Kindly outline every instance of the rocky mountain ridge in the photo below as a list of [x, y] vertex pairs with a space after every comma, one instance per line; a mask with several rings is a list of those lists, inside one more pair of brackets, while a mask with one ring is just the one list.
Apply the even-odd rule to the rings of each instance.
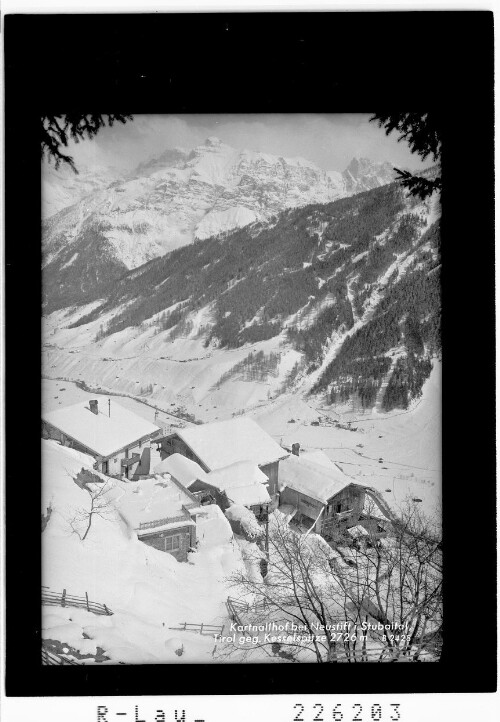
[[51, 309], [65, 304], [66, 288], [72, 289], [70, 301], [99, 287], [113, 282], [125, 272], [194, 240], [224, 234], [252, 223], [268, 223], [285, 209], [301, 207], [313, 203], [324, 203], [389, 183], [395, 175], [390, 163], [374, 163], [366, 159], [354, 159], [343, 173], [323, 170], [313, 163], [302, 158], [285, 158], [247, 150], [237, 150], [212, 137], [191, 151], [180, 148], [169, 149], [158, 156], [140, 164], [135, 170], [112, 180], [113, 174], [104, 168], [94, 175], [84, 170], [80, 176], [67, 177], [69, 172], [62, 170], [45, 178], [44, 205], [48, 209], [75, 198], [74, 202], [44, 220], [43, 227], [43, 261], [47, 282], [45, 300]]

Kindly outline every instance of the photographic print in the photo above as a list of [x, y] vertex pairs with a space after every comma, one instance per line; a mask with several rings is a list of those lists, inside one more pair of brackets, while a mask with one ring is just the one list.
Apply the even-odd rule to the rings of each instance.
[[[496, 568], [494, 404], [493, 21], [491, 12], [315, 12], [8, 15], [5, 22], [5, 308], [6, 690], [13, 697], [197, 696], [319, 695], [413, 694], [435, 692], [482, 692], [496, 689]], [[41, 411], [41, 442], [34, 453], [25, 420]], [[482, 647], [474, 653], [479, 627]]]
[[443, 617], [441, 470], [441, 135], [432, 111], [395, 113], [46, 115], [42, 118], [42, 654], [43, 665], [438, 662], [441, 656]]

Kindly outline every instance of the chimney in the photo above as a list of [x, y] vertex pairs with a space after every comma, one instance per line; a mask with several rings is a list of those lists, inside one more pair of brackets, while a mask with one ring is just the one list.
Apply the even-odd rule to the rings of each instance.
[[97, 415], [98, 413], [98, 400], [90, 400], [89, 403], [89, 405], [91, 412]]
[[292, 444], [292, 454], [298, 456], [299, 456], [299, 453], [300, 445], [298, 442]]

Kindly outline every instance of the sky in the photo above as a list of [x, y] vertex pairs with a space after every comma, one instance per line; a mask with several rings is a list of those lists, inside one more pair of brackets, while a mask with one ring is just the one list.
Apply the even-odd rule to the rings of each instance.
[[124, 125], [119, 123], [101, 130], [93, 140], [68, 145], [68, 152], [74, 157], [76, 164], [110, 166], [123, 170], [130, 170], [143, 161], [160, 154], [168, 148], [179, 147], [190, 149], [203, 143], [207, 137], [216, 136], [223, 142], [236, 148], [263, 152], [285, 157], [302, 157], [314, 162], [325, 170], [343, 171], [354, 157], [365, 157], [377, 162], [387, 161], [396, 166], [416, 170], [429, 166], [430, 162], [422, 162], [416, 154], [412, 154], [404, 141], [398, 142], [395, 133], [389, 136], [373, 122], [369, 122], [370, 114], [262, 114], [204, 115], [138, 115]]

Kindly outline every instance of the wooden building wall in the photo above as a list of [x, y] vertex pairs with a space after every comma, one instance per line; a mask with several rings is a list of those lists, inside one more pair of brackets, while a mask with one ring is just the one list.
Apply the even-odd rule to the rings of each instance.
[[[321, 502], [293, 489], [289, 487], [285, 487], [280, 494], [280, 504], [290, 504], [294, 506], [302, 517], [306, 517], [304, 523], [308, 524], [308, 520], [310, 520], [311, 525], [317, 518], [321, 510], [324, 506]], [[321, 533], [322, 517], [321, 516], [315, 528], [316, 533]]]
[[[179, 562], [186, 562], [188, 557], [189, 548], [194, 546], [196, 542], [196, 527], [192, 526], [186, 526], [170, 530], [143, 535], [139, 537], [140, 541], [161, 551], [172, 554]], [[169, 539], [173, 540], [175, 536], [178, 540], [178, 548], [169, 548], [173, 541], [169, 543], [167, 540]]]
[[[344, 530], [358, 523], [363, 510], [365, 494], [362, 488], [352, 486], [348, 486], [329, 499], [326, 505], [311, 497], [289, 487], [285, 487], [280, 494], [280, 504], [291, 504], [296, 508], [299, 515], [306, 518], [302, 523], [314, 522], [318, 517], [322, 508], [324, 509], [315, 526], [315, 533], [326, 535], [330, 533]], [[353, 509], [352, 513], [343, 519], [339, 521], [337, 513]]]
[[224, 511], [228, 508], [229, 504], [226, 494], [215, 487], [205, 482], [200, 480], [196, 480], [193, 484], [190, 485], [189, 490], [191, 492], [207, 491], [214, 497], [217, 505]]
[[[93, 456], [96, 460], [96, 464], [95, 468], [99, 471], [113, 477], [120, 478], [125, 475], [126, 471], [121, 465], [122, 459], [130, 458], [134, 452], [140, 456], [139, 460], [135, 463], [128, 467], [127, 479], [138, 479], [140, 475], [149, 474], [150, 470], [146, 457], [149, 456], [149, 437], [138, 440], [125, 448], [108, 457], [102, 457], [76, 440], [66, 435], [58, 429], [46, 421], [42, 421], [42, 438], [55, 440], [63, 445], [89, 455]], [[107, 471], [105, 471], [106, 467], [107, 461]]]
[[173, 454], [178, 453], [198, 463], [201, 468], [208, 473], [210, 470], [191, 450], [184, 441], [174, 434], [173, 436], [163, 441], [162, 441], [160, 450], [161, 460], [167, 458]]
[[268, 491], [271, 497], [278, 492], [279, 466], [279, 461], [276, 461], [266, 465], [259, 467], [264, 474], [268, 477], [269, 481]]
[[[357, 524], [362, 513], [365, 499], [365, 494], [363, 488], [349, 485], [328, 500], [322, 519], [323, 534], [326, 536], [330, 535], [334, 536], [343, 534], [345, 530]], [[352, 510], [350, 514], [339, 519], [338, 514]]]

